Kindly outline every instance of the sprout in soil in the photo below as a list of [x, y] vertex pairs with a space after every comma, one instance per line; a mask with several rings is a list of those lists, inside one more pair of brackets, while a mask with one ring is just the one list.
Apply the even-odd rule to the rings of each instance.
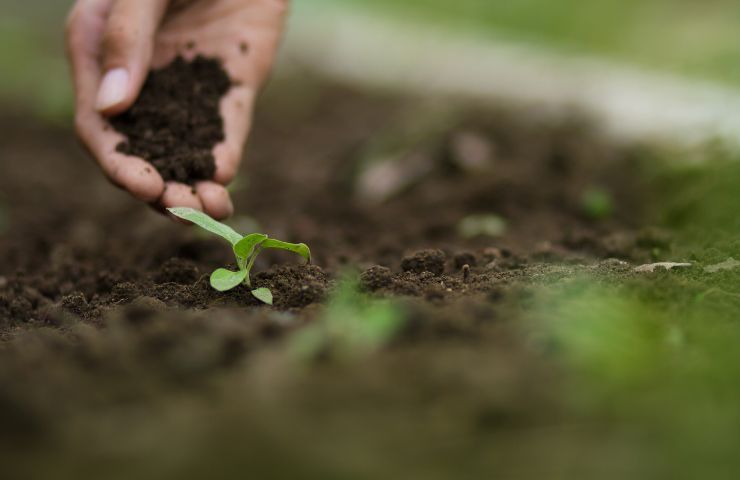
[[603, 220], [611, 216], [614, 211], [614, 201], [612, 195], [606, 190], [599, 188], [593, 187], [586, 190], [581, 197], [581, 209], [585, 215], [594, 220]]
[[[293, 252], [303, 257], [310, 263], [311, 257], [309, 247], [304, 244], [293, 244], [272, 239], [263, 234], [256, 233], [243, 236], [235, 231], [230, 227], [215, 220], [204, 213], [190, 208], [170, 208], [169, 212], [177, 217], [189, 221], [207, 231], [223, 238], [231, 243], [236, 259], [238, 268], [236, 272], [221, 268], [213, 272], [210, 278], [210, 283], [213, 288], [222, 292], [228, 291], [235, 288], [242, 283], [251, 288], [250, 272], [259, 253], [264, 249], [279, 249]], [[263, 302], [272, 305], [273, 301], [272, 292], [266, 288], [260, 288], [250, 291], [254, 297]]]
[[326, 355], [333, 355], [342, 360], [350, 360], [361, 359], [389, 344], [401, 331], [407, 320], [402, 306], [392, 301], [374, 298], [359, 292], [357, 281], [353, 277], [345, 276], [339, 282], [338, 286], [324, 311], [314, 322], [291, 337], [289, 344], [290, 352], [302, 360], [322, 358]]

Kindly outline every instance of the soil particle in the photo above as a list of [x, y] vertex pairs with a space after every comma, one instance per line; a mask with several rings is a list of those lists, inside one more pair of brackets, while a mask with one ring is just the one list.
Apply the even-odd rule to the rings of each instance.
[[322, 269], [314, 265], [290, 265], [257, 274], [253, 283], [256, 288], [268, 287], [274, 295], [274, 302], [276, 307], [285, 309], [290, 308], [299, 308], [323, 301], [327, 295], [329, 287], [329, 277]]
[[172, 283], [157, 284], [151, 290], [151, 296], [161, 301], [170, 306], [197, 309], [202, 309], [207, 307], [209, 302], [213, 295], [212, 290], [206, 278], [202, 278], [195, 285], [191, 286]]
[[89, 311], [90, 307], [84, 294], [80, 292], [78, 292], [65, 296], [61, 301], [61, 305], [63, 309], [77, 316], [82, 317]]
[[131, 302], [141, 294], [141, 289], [138, 284], [130, 282], [122, 282], [114, 286], [111, 293], [111, 302], [115, 304], [126, 304]]
[[15, 325], [28, 319], [33, 309], [32, 303], [24, 297], [20, 297], [12, 295], [0, 295], [0, 321], [3, 326]]
[[495, 247], [488, 247], [483, 250], [482, 254], [485, 261], [489, 262], [505, 258], [511, 257], [511, 253], [507, 250], [500, 249]]
[[393, 282], [389, 290], [396, 295], [415, 296], [423, 296], [428, 289], [435, 290], [439, 284], [439, 275], [425, 270], [419, 273], [408, 271], [394, 277]]
[[137, 298], [125, 308], [124, 313], [126, 319], [130, 322], [136, 323], [146, 321], [150, 319], [160, 312], [164, 311], [168, 308], [165, 303], [153, 297], [142, 296]]
[[427, 301], [432, 302], [440, 301], [444, 299], [448, 292], [442, 285], [436, 284], [424, 290], [424, 297]]
[[192, 285], [199, 279], [201, 275], [197, 266], [191, 261], [179, 258], [172, 258], [164, 263], [158, 273], [154, 278], [157, 283], [176, 283], [182, 285]]
[[418, 273], [429, 272], [435, 275], [441, 275], [444, 271], [446, 258], [446, 254], [442, 251], [437, 249], [427, 249], [415, 253], [402, 259], [401, 267], [404, 272], [413, 272]]
[[212, 179], [215, 172], [215, 162], [212, 151], [215, 145], [224, 140], [223, 123], [219, 108], [220, 99], [231, 89], [232, 82], [218, 60], [198, 56], [190, 63], [178, 56], [170, 65], [150, 73], [136, 103], [126, 112], [111, 119], [111, 124], [128, 139], [118, 145], [117, 150], [122, 153], [142, 158], [150, 162], [162, 176], [165, 181], [174, 181], [191, 184], [198, 180]]
[[384, 288], [390, 285], [392, 281], [392, 271], [386, 267], [376, 265], [376, 266], [371, 267], [362, 273], [360, 277], [360, 285], [364, 291], [373, 292], [379, 289]]

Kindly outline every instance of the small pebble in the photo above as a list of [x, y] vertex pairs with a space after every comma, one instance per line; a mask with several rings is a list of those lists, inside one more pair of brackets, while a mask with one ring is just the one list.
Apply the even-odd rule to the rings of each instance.
[[463, 275], [463, 279], [464, 283], [469, 283], [470, 277], [470, 266], [466, 264], [466, 265], [463, 266], [462, 271]]

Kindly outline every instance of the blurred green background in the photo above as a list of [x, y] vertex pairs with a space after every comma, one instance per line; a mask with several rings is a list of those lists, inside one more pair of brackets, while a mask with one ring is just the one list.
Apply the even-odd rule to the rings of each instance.
[[[496, 40], [501, 38], [528, 43], [564, 52], [600, 56], [620, 61], [733, 85], [740, 85], [740, 3], [731, 0], [563, 0], [555, 2], [548, 0], [497, 1], [493, 0], [409, 0], [401, 2], [393, 0], [300, 0], [293, 3], [293, 22], [321, 20], [316, 11], [346, 9], [394, 17], [410, 24], [433, 25], [450, 35], [463, 34]], [[43, 114], [55, 117], [67, 113], [70, 105], [66, 68], [64, 64], [62, 34], [65, 14], [72, 0], [5, 0], [0, 8], [0, 65], [4, 66], [0, 80], [0, 97], [30, 106]]]

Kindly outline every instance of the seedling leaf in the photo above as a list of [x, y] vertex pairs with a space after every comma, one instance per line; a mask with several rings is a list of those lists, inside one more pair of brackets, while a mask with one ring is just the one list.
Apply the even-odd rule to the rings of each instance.
[[251, 291], [252, 295], [256, 298], [264, 303], [269, 305], [273, 305], [273, 295], [269, 288], [259, 288]]
[[246, 279], [248, 272], [243, 269], [236, 272], [224, 269], [218, 269], [211, 274], [210, 283], [213, 288], [221, 292], [224, 292], [232, 289], [236, 287]]
[[193, 223], [204, 229], [225, 239], [234, 246], [244, 238], [230, 227], [213, 219], [204, 213], [191, 208], [180, 207], [178, 208], [171, 208], [167, 210], [175, 216]]
[[233, 247], [235, 255], [242, 260], [248, 259], [253, 253], [256, 246], [261, 242], [269, 238], [267, 235], [254, 233], [256, 234], [251, 234], [244, 237], [237, 243]]
[[278, 249], [290, 251], [295, 253], [301, 256], [306, 259], [309, 264], [311, 261], [311, 255], [309, 247], [305, 244], [294, 244], [272, 239], [267, 239], [260, 245], [264, 248]]

